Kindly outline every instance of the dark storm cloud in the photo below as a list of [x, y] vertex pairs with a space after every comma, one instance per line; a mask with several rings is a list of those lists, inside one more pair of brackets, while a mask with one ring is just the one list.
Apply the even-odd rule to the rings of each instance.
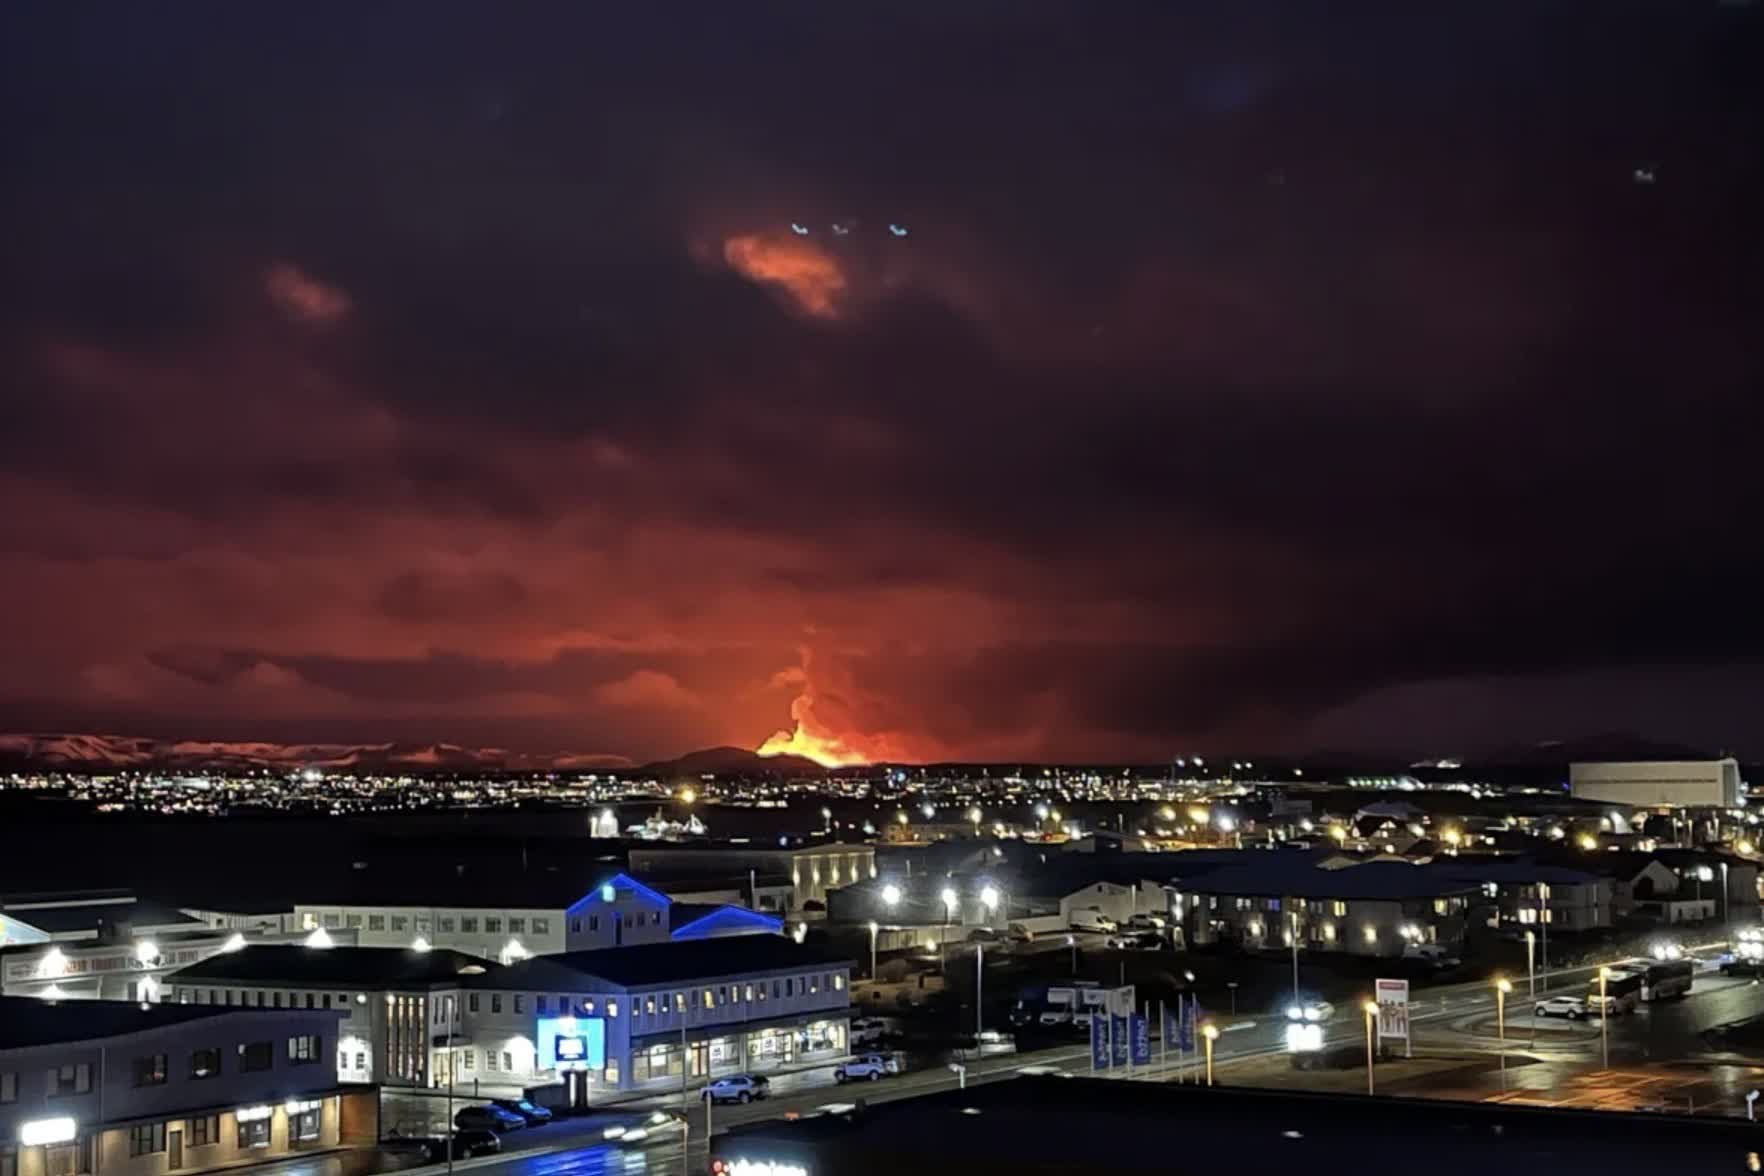
[[[0, 525], [17, 672], [0, 680], [0, 715], [216, 713], [218, 723], [326, 730], [364, 717], [554, 742], [635, 731], [640, 756], [702, 738], [757, 743], [803, 698], [821, 735], [867, 754], [1156, 754], [1218, 736], [1291, 744], [1312, 718], [1414, 683], [1549, 673], [1580, 683], [1646, 666], [1764, 659], [1747, 587], [1764, 568], [1746, 522], [1764, 503], [1752, 466], [1764, 416], [1761, 105], [1746, 79], [1764, 39], [1759, 11], [1711, 5], [1456, 7], [1017, 4], [814, 12], [762, 4], [679, 13], [379, 5], [332, 20], [222, 4], [93, 16], [60, 6], [6, 12], [0, 96], [10, 104], [0, 336], [17, 401], [0, 436], [0, 489], [21, 507]], [[1356, 720], [1368, 740], [1403, 741], [1402, 708]], [[127, 594], [120, 607], [86, 584], [100, 570]]]

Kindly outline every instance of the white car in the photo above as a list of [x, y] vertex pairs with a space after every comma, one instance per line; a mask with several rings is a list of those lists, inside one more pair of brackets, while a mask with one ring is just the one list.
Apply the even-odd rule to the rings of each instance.
[[838, 1066], [834, 1072], [835, 1081], [841, 1083], [859, 1080], [875, 1081], [885, 1076], [900, 1073], [900, 1065], [895, 1057], [878, 1054], [869, 1054], [854, 1058]]
[[1335, 1011], [1333, 1004], [1327, 1001], [1317, 1000], [1289, 1006], [1286, 1011], [1289, 1022], [1322, 1023], [1331, 1020]]
[[1072, 911], [1069, 917], [1069, 926], [1071, 930], [1110, 934], [1120, 929], [1114, 919], [1094, 909]]
[[712, 1103], [740, 1102], [744, 1104], [754, 1100], [763, 1099], [769, 1096], [769, 1082], [766, 1077], [742, 1074], [717, 1079], [704, 1086], [702, 1097]]
[[1581, 1019], [1587, 1015], [1587, 1006], [1585, 1001], [1577, 997], [1559, 996], [1546, 999], [1537, 1003], [1534, 1008], [1534, 1015], [1538, 1017], [1564, 1017], [1575, 1020]]
[[874, 1045], [884, 1037], [887, 1031], [885, 1023], [880, 1018], [859, 1018], [851, 1022], [849, 1036], [852, 1045], [857, 1046]]

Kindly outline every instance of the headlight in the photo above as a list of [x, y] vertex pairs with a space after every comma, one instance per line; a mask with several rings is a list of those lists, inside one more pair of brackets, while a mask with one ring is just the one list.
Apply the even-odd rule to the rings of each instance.
[[1289, 1006], [1287, 1010], [1287, 1015], [1290, 1020], [1297, 1021], [1303, 1019], [1303, 1011], [1297, 1006]]
[[1321, 1010], [1314, 1006], [1305, 1008], [1305, 1020], [1313, 1022], [1320, 1020]]

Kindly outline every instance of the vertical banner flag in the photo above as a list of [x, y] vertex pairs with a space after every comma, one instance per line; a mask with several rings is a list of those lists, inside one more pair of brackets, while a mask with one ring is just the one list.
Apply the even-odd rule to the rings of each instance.
[[1121, 1015], [1111, 1015], [1111, 1036], [1113, 1064], [1123, 1066], [1128, 1065], [1129, 1053], [1129, 1017]]
[[1135, 1065], [1149, 1065], [1152, 1058], [1148, 1022], [1148, 1016], [1136, 1015], [1130, 1018], [1131, 1057]]
[[1110, 1064], [1106, 1026], [1102, 1015], [1093, 1013], [1090, 1019], [1092, 1064], [1093, 1070], [1109, 1068]]

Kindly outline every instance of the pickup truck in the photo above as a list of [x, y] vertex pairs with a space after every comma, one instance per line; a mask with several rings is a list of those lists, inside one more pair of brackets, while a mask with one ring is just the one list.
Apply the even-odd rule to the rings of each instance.
[[896, 1058], [879, 1054], [867, 1054], [852, 1059], [838, 1066], [833, 1073], [837, 1083], [860, 1080], [876, 1081], [887, 1075], [900, 1073], [900, 1065]]

